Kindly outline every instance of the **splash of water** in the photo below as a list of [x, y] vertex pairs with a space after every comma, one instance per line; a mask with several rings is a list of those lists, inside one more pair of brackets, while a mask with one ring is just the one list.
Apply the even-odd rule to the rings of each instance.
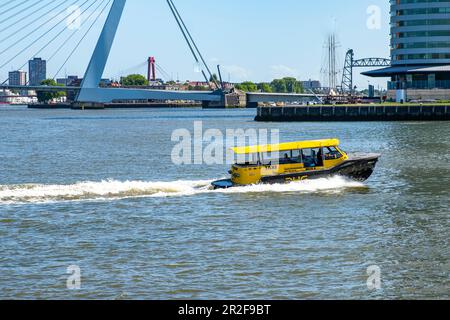
[[330, 193], [341, 192], [350, 188], [363, 188], [367, 187], [363, 183], [349, 180], [339, 176], [334, 176], [336, 177], [307, 180], [282, 184], [272, 184], [274, 185], [264, 184], [231, 188], [229, 189], [221, 190], [221, 192], [230, 193], [312, 193], [325, 192]]
[[349, 188], [357, 188], [364, 187], [364, 184], [347, 180], [341, 177], [334, 177], [314, 180], [310, 180], [285, 184], [244, 186], [221, 190], [212, 190], [210, 185], [212, 181], [207, 180], [195, 181], [152, 182], [136, 181], [127, 181], [107, 180], [99, 182], [83, 182], [67, 185], [50, 185], [38, 184], [16, 185], [0, 185], [0, 204], [44, 203], [49, 202], [106, 200], [145, 197], [155, 197], [153, 198], [192, 196], [208, 193], [223, 193], [227, 194], [252, 193], [285, 193], [292, 192], [303, 193], [326, 192], [341, 192]]

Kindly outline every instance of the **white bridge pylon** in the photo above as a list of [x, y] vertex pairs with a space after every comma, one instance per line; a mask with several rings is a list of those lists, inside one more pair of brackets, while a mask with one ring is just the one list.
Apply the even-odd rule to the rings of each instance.
[[100, 88], [99, 86], [117, 31], [126, 2], [126, 0], [114, 0], [100, 36], [83, 79], [79, 93], [76, 99], [77, 102], [111, 103], [115, 100], [183, 100], [206, 101], [222, 101], [222, 95], [211, 91], [172, 91], [160, 90], [138, 89], [116, 88]]

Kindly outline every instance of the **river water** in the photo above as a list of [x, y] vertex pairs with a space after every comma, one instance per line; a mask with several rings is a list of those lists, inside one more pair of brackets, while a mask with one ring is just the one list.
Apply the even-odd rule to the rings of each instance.
[[[253, 121], [255, 110], [228, 110], [174, 109], [81, 111], [59, 110], [29, 110], [23, 107], [3, 107], [0, 111], [0, 298], [25, 299], [274, 299], [329, 299], [450, 298], [449, 277], [450, 126], [448, 122], [350, 123], [257, 123]], [[203, 166], [199, 165], [176, 166], [171, 162], [172, 131], [183, 127], [192, 130], [194, 121], [202, 120], [205, 129], [258, 128], [279, 129], [282, 141], [339, 137], [344, 150], [382, 153], [382, 157], [372, 178], [364, 183], [350, 182], [338, 177], [285, 185], [245, 187], [223, 191], [212, 191], [207, 187], [211, 181], [227, 176], [228, 165]], [[67, 269], [70, 265], [80, 272], [80, 290], [68, 290], [67, 282], [76, 284]], [[369, 274], [382, 282], [378, 288], [367, 287]]]

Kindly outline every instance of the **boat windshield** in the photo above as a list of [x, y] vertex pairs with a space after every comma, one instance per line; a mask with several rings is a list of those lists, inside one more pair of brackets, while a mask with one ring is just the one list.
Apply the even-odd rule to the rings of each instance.
[[339, 159], [343, 157], [342, 153], [335, 147], [326, 147], [325, 146], [324, 151], [325, 160], [334, 160]]

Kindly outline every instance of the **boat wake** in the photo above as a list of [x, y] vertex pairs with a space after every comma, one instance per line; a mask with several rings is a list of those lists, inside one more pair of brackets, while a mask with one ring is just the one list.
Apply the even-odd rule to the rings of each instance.
[[162, 182], [124, 181], [109, 180], [98, 182], [84, 182], [68, 185], [43, 185], [37, 184], [15, 185], [0, 185], [0, 205], [11, 204], [43, 203], [73, 201], [103, 201], [142, 197], [151, 198], [176, 197], [191, 196], [208, 193], [213, 194], [267, 193], [312, 193], [319, 192], [334, 193], [341, 192], [349, 188], [365, 188], [364, 184], [347, 180], [341, 177], [328, 178], [295, 182], [288, 184], [262, 185], [246, 186], [220, 190], [212, 190], [210, 185], [212, 181], [184, 181]]

